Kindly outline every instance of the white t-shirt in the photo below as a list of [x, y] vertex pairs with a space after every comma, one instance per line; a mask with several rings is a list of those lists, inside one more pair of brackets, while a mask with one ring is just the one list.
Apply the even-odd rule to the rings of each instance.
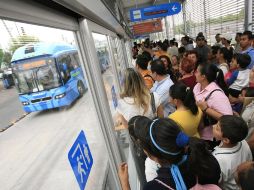
[[224, 63], [219, 65], [218, 64], [218, 68], [222, 70], [224, 75], [225, 76], [228, 71], [228, 67], [226, 63]]
[[245, 140], [244, 140], [240, 142], [234, 147], [230, 148], [221, 148], [222, 144], [216, 147], [213, 153], [213, 154], [218, 161], [222, 172], [221, 186], [223, 190], [237, 190], [239, 189], [234, 179], [234, 173], [239, 165], [244, 162], [247, 161], [252, 161], [252, 154], [249, 146]]
[[159, 95], [162, 106], [163, 104], [164, 112], [164, 117], [168, 117], [169, 114], [174, 112], [175, 111], [175, 107], [170, 103], [169, 102], [169, 91], [170, 87], [174, 84], [172, 80], [170, 79], [170, 75], [166, 75], [168, 76], [161, 81], [160, 82], [156, 81], [153, 85], [153, 86], [150, 90], [150, 92], [155, 92]]
[[[149, 101], [149, 106], [148, 110], [144, 115], [144, 109], [134, 104], [134, 98], [130, 97], [126, 97], [124, 98], [119, 100], [118, 105], [116, 109], [118, 113], [122, 114], [127, 121], [128, 121], [133, 117], [138, 115], [142, 115], [147, 117], [151, 119], [155, 118], [152, 110], [151, 104]], [[158, 108], [161, 103], [160, 100], [160, 96], [156, 93], [154, 91], [154, 98], [156, 110]]]
[[145, 161], [145, 171], [146, 181], [148, 182], [153, 180], [154, 179], [158, 176], [157, 171], [161, 166], [156, 162], [152, 160], [148, 157], [147, 157]]

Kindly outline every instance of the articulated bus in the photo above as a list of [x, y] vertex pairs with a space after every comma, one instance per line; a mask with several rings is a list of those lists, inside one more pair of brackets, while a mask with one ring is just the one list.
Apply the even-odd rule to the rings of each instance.
[[19, 98], [26, 112], [31, 112], [45, 110], [64, 106], [68, 106], [75, 100], [83, 95], [87, 87], [80, 64], [77, 50], [73, 47], [71, 45], [58, 43], [37, 43], [30, 45], [26, 45], [17, 49], [14, 53], [11, 62], [14, 80], [19, 93]]

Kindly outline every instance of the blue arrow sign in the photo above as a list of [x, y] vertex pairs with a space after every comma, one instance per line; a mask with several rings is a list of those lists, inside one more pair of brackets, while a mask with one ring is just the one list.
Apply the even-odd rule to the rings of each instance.
[[84, 190], [85, 188], [85, 186], [93, 164], [93, 160], [87, 141], [85, 135], [83, 131], [82, 130], [71, 148], [68, 154], [68, 158], [76, 178], [80, 188], [80, 190]]
[[168, 16], [172, 15], [177, 14], [181, 11], [181, 4], [177, 2], [172, 2], [174, 3], [161, 4], [156, 6], [152, 6], [143, 8], [139, 8], [131, 9], [130, 12], [130, 16], [131, 22], [141, 21], [143, 20], [157, 18]]

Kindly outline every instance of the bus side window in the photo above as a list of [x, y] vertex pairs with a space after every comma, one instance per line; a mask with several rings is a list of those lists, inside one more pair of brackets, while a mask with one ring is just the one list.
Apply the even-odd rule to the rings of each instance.
[[78, 67], [80, 67], [80, 60], [78, 54], [79, 53], [74, 53], [73, 56], [75, 63], [77, 66]]
[[72, 65], [71, 64], [71, 60], [70, 55], [62, 55], [62, 56], [57, 59], [57, 60], [59, 67], [61, 76], [63, 79], [64, 83], [65, 83], [69, 80], [71, 76], [70, 72], [74, 69]]

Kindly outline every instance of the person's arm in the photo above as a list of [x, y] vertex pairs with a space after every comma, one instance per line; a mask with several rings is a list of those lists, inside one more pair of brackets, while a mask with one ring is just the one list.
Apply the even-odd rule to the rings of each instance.
[[231, 76], [226, 82], [228, 86], [234, 83], [234, 82], [237, 78], [239, 71], [234, 71]]
[[250, 148], [253, 153], [254, 153], [254, 131], [251, 136], [249, 138], [247, 142], [248, 143]]
[[160, 118], [164, 118], [164, 111], [163, 106], [164, 105], [160, 104], [157, 109], [157, 116]]
[[116, 113], [113, 117], [113, 118], [115, 122], [115, 130], [121, 130], [128, 129], [128, 123], [126, 119], [125, 119], [123, 115], [118, 112], [116, 112]]
[[121, 163], [119, 167], [118, 168], [118, 174], [121, 184], [122, 190], [131, 190], [129, 182], [128, 170], [128, 166], [127, 163]]
[[222, 114], [215, 110], [209, 107], [206, 101], [197, 101], [196, 103], [199, 108], [205, 113], [217, 120], [219, 120], [219, 118], [224, 114]]

